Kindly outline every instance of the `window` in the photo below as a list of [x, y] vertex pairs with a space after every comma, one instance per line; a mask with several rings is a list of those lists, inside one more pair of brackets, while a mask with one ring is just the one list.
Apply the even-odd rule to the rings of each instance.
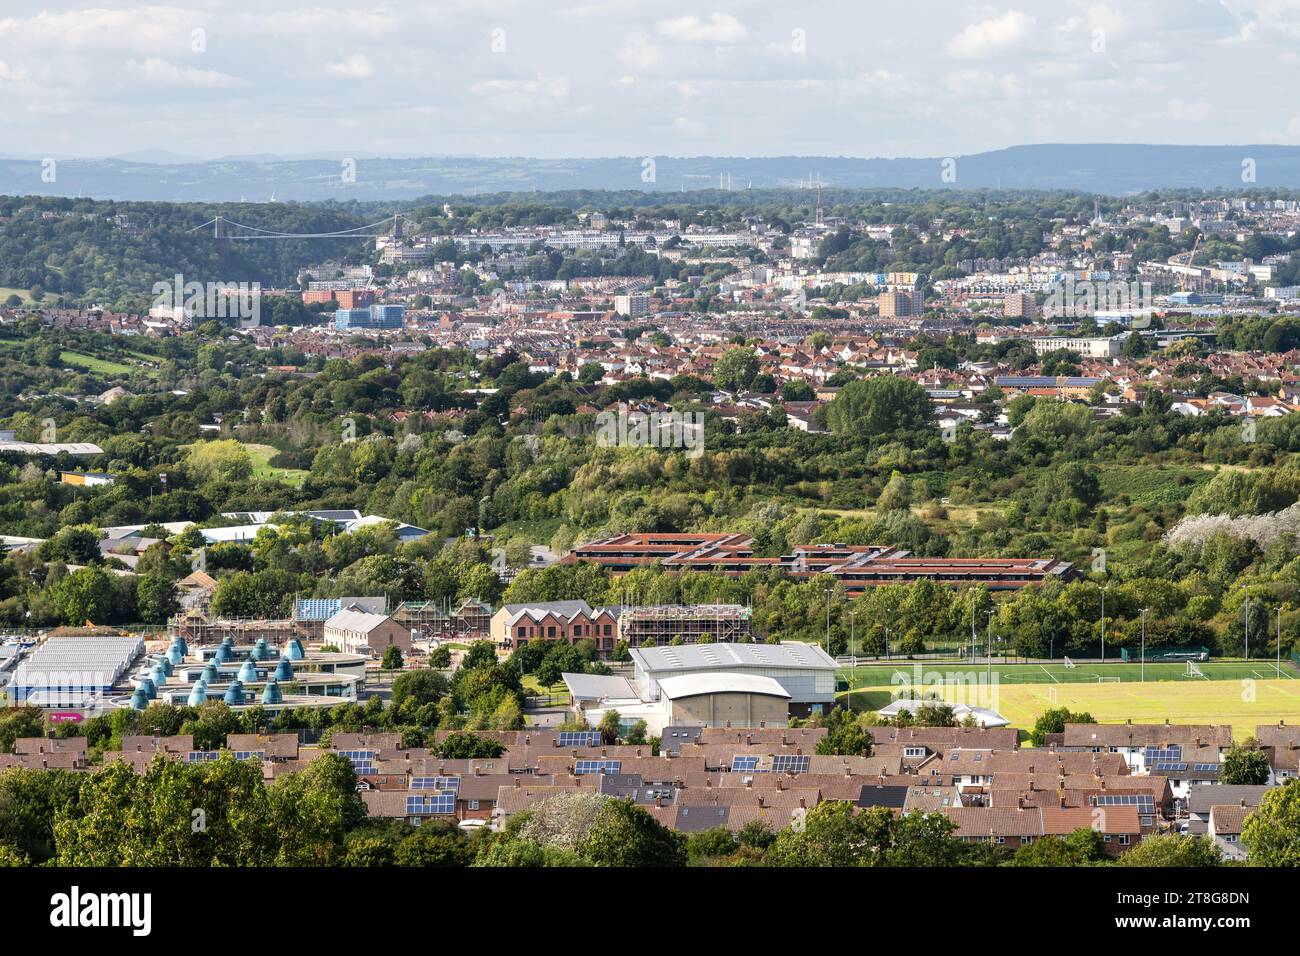
[[480, 800], [469, 800], [468, 803], [468, 809], [472, 811], [476, 811], [480, 809]]
[[1104, 843], [1110, 844], [1112, 840], [1112, 836], [1109, 834], [1104, 834]]
[[1130, 844], [1130, 834], [1121, 834], [1119, 837], [1119, 845], [1126, 846]]

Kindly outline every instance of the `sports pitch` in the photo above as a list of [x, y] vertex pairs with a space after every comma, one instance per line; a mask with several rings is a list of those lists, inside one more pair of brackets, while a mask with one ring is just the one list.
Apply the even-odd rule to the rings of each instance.
[[[1062, 663], [1042, 664], [994, 664], [991, 669], [999, 684], [1082, 684], [1173, 681], [1194, 682], [1280, 679], [1275, 662], [1257, 661], [1228, 661], [1195, 664], [1202, 676], [1190, 674], [1186, 663], [1147, 663], [1144, 670], [1139, 663], [1084, 664], [1068, 667]], [[850, 687], [885, 687], [962, 679], [969, 683], [983, 679], [987, 671], [986, 665], [957, 662], [914, 662], [901, 661], [894, 663], [875, 663], [840, 669], [837, 676], [850, 681]], [[1289, 660], [1281, 664], [1281, 680], [1300, 680], [1300, 670]]]
[[[994, 665], [995, 683], [984, 685], [985, 668], [950, 663], [922, 665], [920, 691], [936, 692], [947, 700], [993, 708], [1009, 720], [1012, 726], [1028, 731], [1042, 712], [1058, 706], [1091, 713], [1098, 722], [1229, 724], [1238, 741], [1253, 735], [1257, 726], [1279, 722], [1300, 723], [1300, 671], [1284, 661], [1280, 681], [1275, 666], [1261, 662], [1198, 663], [1204, 677], [1188, 676], [1186, 664], [1146, 664], [1146, 682], [1140, 680], [1140, 667], [1135, 664], [1095, 665], [1066, 668], [1062, 665]], [[917, 673], [903, 663], [858, 668], [852, 694], [841, 694], [855, 710], [875, 710], [889, 703], [894, 692], [915, 682]], [[940, 686], [939, 679], [952, 682], [951, 686]]]

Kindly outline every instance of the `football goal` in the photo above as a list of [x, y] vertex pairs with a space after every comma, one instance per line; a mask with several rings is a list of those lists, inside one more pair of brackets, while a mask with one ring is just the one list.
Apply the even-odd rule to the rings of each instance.
[[1077, 664], [1071, 660], [1067, 655], [1064, 659], [1064, 667], [1067, 669], [1073, 669], [1077, 667]]
[[1118, 683], [1122, 682], [1122, 678], [1118, 676], [1097, 675], [1098, 683]]
[[1187, 664], [1186, 676], [1207, 679], [1204, 673], [1197, 664], [1196, 662], [1188, 661]]

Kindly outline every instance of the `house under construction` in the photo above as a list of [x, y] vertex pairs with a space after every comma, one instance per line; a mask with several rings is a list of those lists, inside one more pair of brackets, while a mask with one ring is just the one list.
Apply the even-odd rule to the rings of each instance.
[[693, 644], [703, 640], [707, 642], [739, 642], [752, 640], [752, 614], [748, 606], [733, 605], [680, 605], [624, 606], [619, 617], [619, 631], [622, 638], [631, 647], [669, 645], [680, 638], [680, 643]]
[[419, 639], [453, 640], [467, 641], [489, 639], [492, 608], [480, 600], [472, 598], [455, 605], [446, 601], [408, 601], [401, 604], [393, 611], [393, 618], [417, 633]]

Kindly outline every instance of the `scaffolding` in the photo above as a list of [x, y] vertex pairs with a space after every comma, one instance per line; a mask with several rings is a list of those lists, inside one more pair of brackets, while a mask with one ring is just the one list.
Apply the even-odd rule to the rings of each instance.
[[189, 643], [202, 646], [221, 643], [227, 636], [231, 637], [236, 645], [254, 644], [260, 639], [266, 639], [268, 643], [283, 645], [293, 638], [303, 641], [319, 638], [319, 630], [313, 636], [311, 629], [292, 619], [227, 618], [210, 620], [199, 614], [183, 614], [172, 618], [167, 628], [172, 635], [182, 637]]
[[658, 605], [623, 607], [619, 619], [620, 636], [631, 647], [668, 645], [676, 641], [689, 644], [705, 642], [742, 642], [752, 639], [752, 616], [749, 608], [739, 605]]
[[470, 598], [457, 605], [450, 601], [405, 601], [391, 613], [394, 620], [417, 632], [420, 639], [468, 641], [486, 639], [490, 636], [491, 607], [478, 599]]

